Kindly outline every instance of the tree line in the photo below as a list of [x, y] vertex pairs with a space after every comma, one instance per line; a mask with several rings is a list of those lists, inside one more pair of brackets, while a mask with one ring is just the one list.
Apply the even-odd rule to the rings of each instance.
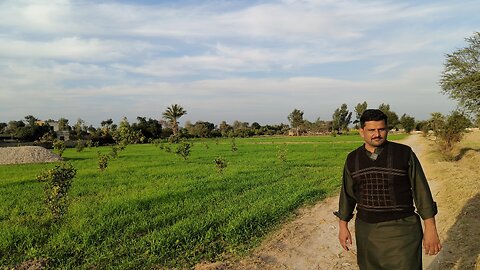
[[[236, 121], [230, 124], [223, 120], [219, 125], [205, 121], [198, 121], [194, 123], [186, 121], [184, 127], [180, 127], [178, 120], [188, 112], [180, 105], [174, 104], [166, 109], [161, 120], [137, 116], [137, 122], [131, 124], [125, 116], [117, 125], [110, 119], [102, 121], [100, 127], [87, 126], [82, 119], [78, 119], [74, 125], [69, 125], [69, 120], [64, 118], [58, 120], [58, 131], [68, 131], [72, 140], [91, 140], [101, 145], [111, 144], [120, 141], [125, 141], [129, 143], [146, 143], [156, 139], [165, 139], [178, 140], [182, 138], [242, 137], [247, 137], [263, 135], [294, 135], [345, 134], [351, 129], [358, 129], [360, 117], [364, 111], [369, 107], [366, 101], [356, 104], [353, 111], [349, 110], [347, 105], [343, 104], [333, 112], [331, 120], [322, 120], [318, 118], [314, 121], [304, 120], [304, 111], [295, 108], [287, 117], [290, 124], [268, 125], [263, 126], [256, 122], [251, 123]], [[49, 121], [42, 122], [30, 114], [23, 120], [0, 123], [0, 133], [5, 138], [13, 138], [27, 142], [38, 141], [50, 137], [56, 137], [55, 133], [49, 125]], [[425, 131], [438, 129], [440, 121], [445, 121], [449, 117], [437, 112], [432, 114], [430, 119], [422, 121], [416, 121], [414, 117], [404, 113], [400, 118], [391, 108], [389, 104], [381, 104], [378, 108], [388, 116], [388, 126], [390, 130], [401, 130], [408, 133], [414, 130]], [[474, 125], [464, 113], [457, 112], [453, 114], [457, 121], [464, 123], [468, 128]]]
[[[111, 118], [100, 122], [100, 127], [87, 126], [84, 120], [79, 119], [72, 125], [69, 124], [69, 120], [65, 118], [61, 118], [57, 121], [50, 120], [42, 121], [31, 115], [25, 116], [24, 120], [14, 120], [7, 123], [0, 123], [0, 135], [5, 139], [14, 139], [23, 142], [29, 142], [47, 140], [57, 137], [58, 133], [67, 131], [71, 140], [91, 140], [99, 145], [113, 144], [119, 141], [126, 141], [129, 143], [146, 143], [156, 139], [166, 139], [177, 140], [181, 138], [201, 138], [224, 137], [247, 137], [261, 135], [282, 135], [288, 133], [289, 127], [287, 124], [270, 125], [261, 125], [255, 121], [251, 124], [247, 122], [235, 121], [230, 124], [223, 120], [219, 125], [206, 121], [198, 121], [194, 123], [186, 121], [184, 127], [179, 126], [178, 120], [188, 112], [180, 105], [174, 103], [164, 111], [161, 120], [138, 116], [135, 123], [131, 123], [125, 116], [117, 125]], [[58, 126], [58, 131], [53, 131], [52, 121]]]
[[[343, 104], [332, 113], [332, 120], [326, 121], [320, 120], [318, 117], [316, 121], [311, 122], [303, 118], [304, 112], [298, 109], [294, 109], [289, 115], [288, 118], [295, 135], [310, 134], [333, 134], [335, 135], [348, 133], [350, 129], [359, 129], [360, 118], [364, 111], [369, 107], [366, 101], [365, 101], [356, 105], [353, 112], [349, 110], [347, 104]], [[390, 130], [398, 130], [402, 129], [408, 133], [415, 129], [420, 130], [420, 126], [423, 125], [423, 122], [416, 122], [414, 117], [413, 117], [404, 113], [399, 119], [398, 114], [391, 110], [389, 104], [382, 103], [378, 108], [388, 116], [388, 126]], [[355, 119], [352, 118], [355, 111]]]

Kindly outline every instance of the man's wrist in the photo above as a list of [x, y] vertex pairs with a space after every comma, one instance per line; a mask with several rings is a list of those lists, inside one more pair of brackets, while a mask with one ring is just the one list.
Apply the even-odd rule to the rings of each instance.
[[348, 228], [348, 222], [343, 220], [339, 220], [339, 226], [342, 227]]
[[425, 230], [435, 229], [436, 231], [436, 225], [435, 218], [433, 217], [431, 218], [425, 219], [424, 222]]

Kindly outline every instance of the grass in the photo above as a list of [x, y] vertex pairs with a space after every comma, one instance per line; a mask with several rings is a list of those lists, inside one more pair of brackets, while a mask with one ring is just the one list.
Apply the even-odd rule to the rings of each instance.
[[[312, 203], [337, 192], [344, 160], [349, 151], [361, 144], [361, 139], [357, 136], [289, 137], [265, 137], [234, 140], [239, 151], [231, 152], [231, 139], [218, 139], [195, 140], [190, 157], [186, 161], [172, 153], [168, 153], [152, 145], [129, 145], [117, 159], [110, 160], [107, 170], [102, 173], [98, 170], [96, 150], [108, 153], [111, 148], [86, 149], [80, 153], [68, 148], [63, 155], [78, 171], [70, 192], [71, 203], [68, 213], [60, 223], [54, 223], [43, 205], [43, 184], [34, 180], [39, 173], [55, 164], [0, 165], [0, 266], [11, 267], [29, 259], [46, 258], [51, 269], [149, 269], [157, 267], [189, 267], [201, 261], [212, 261], [243, 255], [257, 245], [266, 234], [293, 214], [294, 210], [305, 204]], [[227, 166], [221, 174], [216, 171], [214, 159], [220, 156], [227, 160]], [[279, 150], [286, 154], [286, 162], [281, 161], [278, 156]], [[394, 135], [390, 139], [400, 139], [402, 135]]]

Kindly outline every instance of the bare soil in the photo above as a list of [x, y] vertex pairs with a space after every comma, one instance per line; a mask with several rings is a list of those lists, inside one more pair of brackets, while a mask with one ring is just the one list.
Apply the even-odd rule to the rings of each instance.
[[[470, 270], [480, 269], [480, 227], [478, 223], [480, 219], [480, 140], [480, 132], [479, 131], [468, 134], [454, 154], [454, 161], [446, 161], [439, 154], [435, 152], [436, 146], [434, 142], [420, 135], [413, 135], [400, 142], [411, 146], [419, 158], [429, 181], [430, 187], [439, 209], [439, 213], [436, 218], [438, 230], [443, 246], [442, 252], [435, 256], [424, 256], [424, 269], [439, 270], [447, 269]], [[230, 261], [199, 264], [194, 268], [198, 270], [227, 269], [244, 270], [248, 269], [283, 270], [297, 269], [301, 270], [320, 269], [358, 269], [356, 262], [356, 251], [354, 246], [349, 252], [343, 250], [337, 241], [338, 221], [332, 213], [338, 208], [338, 197], [330, 197], [313, 206], [306, 207], [298, 211], [296, 218], [283, 224], [280, 229], [268, 235], [262, 244], [247, 257], [237, 261]], [[353, 221], [349, 228], [354, 235]]]

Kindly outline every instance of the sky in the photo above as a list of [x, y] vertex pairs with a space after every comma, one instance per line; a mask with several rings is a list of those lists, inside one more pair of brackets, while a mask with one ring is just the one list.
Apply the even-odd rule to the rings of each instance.
[[432, 112], [449, 113], [456, 108], [456, 102], [441, 93], [439, 82], [446, 55], [466, 45], [465, 38], [480, 30], [480, 1], [421, 1], [321, 0], [247, 1], [221, 0], [136, 1], [0, 0], [0, 118], [0, 122], [24, 119], [28, 114], [43, 120], [66, 118], [72, 126], [80, 117], [90, 125], [98, 126], [102, 120], [112, 119], [117, 123], [124, 117], [135, 123], [137, 116], [160, 119], [166, 107], [179, 103], [188, 113], [179, 121], [207, 121], [217, 124], [224, 120], [231, 124], [234, 120], [264, 124], [288, 123], [287, 115], [295, 109], [301, 109], [308, 120], [330, 120], [335, 109], [345, 103], [352, 112], [356, 104], [366, 101], [371, 109], [385, 102], [400, 116], [405, 113], [419, 120], [428, 119]]

